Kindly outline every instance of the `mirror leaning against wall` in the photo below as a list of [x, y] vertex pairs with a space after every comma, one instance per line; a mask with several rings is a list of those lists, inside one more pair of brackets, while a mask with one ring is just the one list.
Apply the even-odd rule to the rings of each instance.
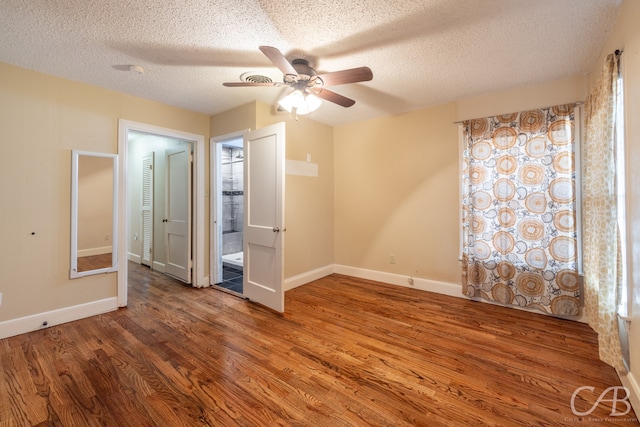
[[106, 273], [117, 271], [117, 198], [118, 154], [111, 154], [72, 150], [71, 220], [71, 237], [70, 278], [77, 278], [95, 274]]

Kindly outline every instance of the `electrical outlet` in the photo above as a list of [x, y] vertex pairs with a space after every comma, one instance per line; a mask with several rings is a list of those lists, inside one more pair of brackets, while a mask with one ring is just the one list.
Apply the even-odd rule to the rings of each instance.
[[414, 281], [412, 277], [409, 277], [407, 280], [408, 284], [411, 286], [415, 285], [414, 284]]
[[389, 260], [390, 264], [395, 264], [396, 262], [395, 258], [395, 254], [390, 254], [389, 256]]
[[109, 241], [109, 234], [105, 234], [104, 240], [107, 241]]

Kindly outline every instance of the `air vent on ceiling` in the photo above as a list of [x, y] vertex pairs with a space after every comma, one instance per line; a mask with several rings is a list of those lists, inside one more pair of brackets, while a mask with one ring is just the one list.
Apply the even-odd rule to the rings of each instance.
[[258, 83], [273, 83], [273, 81], [270, 77], [258, 74], [254, 72], [248, 72], [241, 75], [241, 79], [243, 82]]

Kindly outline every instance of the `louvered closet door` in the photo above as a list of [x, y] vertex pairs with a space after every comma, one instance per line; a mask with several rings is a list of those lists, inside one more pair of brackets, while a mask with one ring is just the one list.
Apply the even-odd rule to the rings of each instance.
[[141, 263], [148, 266], [152, 266], [153, 222], [153, 187], [154, 153], [150, 153], [142, 157], [142, 179], [141, 212], [141, 244], [142, 250], [141, 259]]

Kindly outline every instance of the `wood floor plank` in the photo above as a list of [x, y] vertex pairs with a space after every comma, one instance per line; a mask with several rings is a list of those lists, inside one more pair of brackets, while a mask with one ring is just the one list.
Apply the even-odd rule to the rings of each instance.
[[[588, 325], [486, 304], [334, 274], [285, 293], [286, 311], [280, 316], [258, 305], [214, 289], [195, 289], [138, 265], [130, 264], [128, 308], [0, 341], [0, 426], [251, 426], [551, 426], [584, 425], [571, 413], [570, 398], [577, 387], [588, 385], [600, 391], [620, 384], [614, 370], [598, 360], [597, 337]], [[590, 416], [595, 419], [607, 419], [607, 426], [640, 425], [632, 412], [621, 418], [610, 417], [611, 403], [601, 403]], [[583, 393], [577, 403], [583, 411], [591, 407], [599, 394]]]
[[1, 408], [4, 410], [0, 413], [2, 416], [0, 420], [8, 425], [34, 425], [47, 419], [46, 401], [39, 399], [36, 388], [31, 380], [27, 363], [20, 349], [13, 348], [3, 353], [1, 358], [3, 371], [2, 382], [2, 401]]

